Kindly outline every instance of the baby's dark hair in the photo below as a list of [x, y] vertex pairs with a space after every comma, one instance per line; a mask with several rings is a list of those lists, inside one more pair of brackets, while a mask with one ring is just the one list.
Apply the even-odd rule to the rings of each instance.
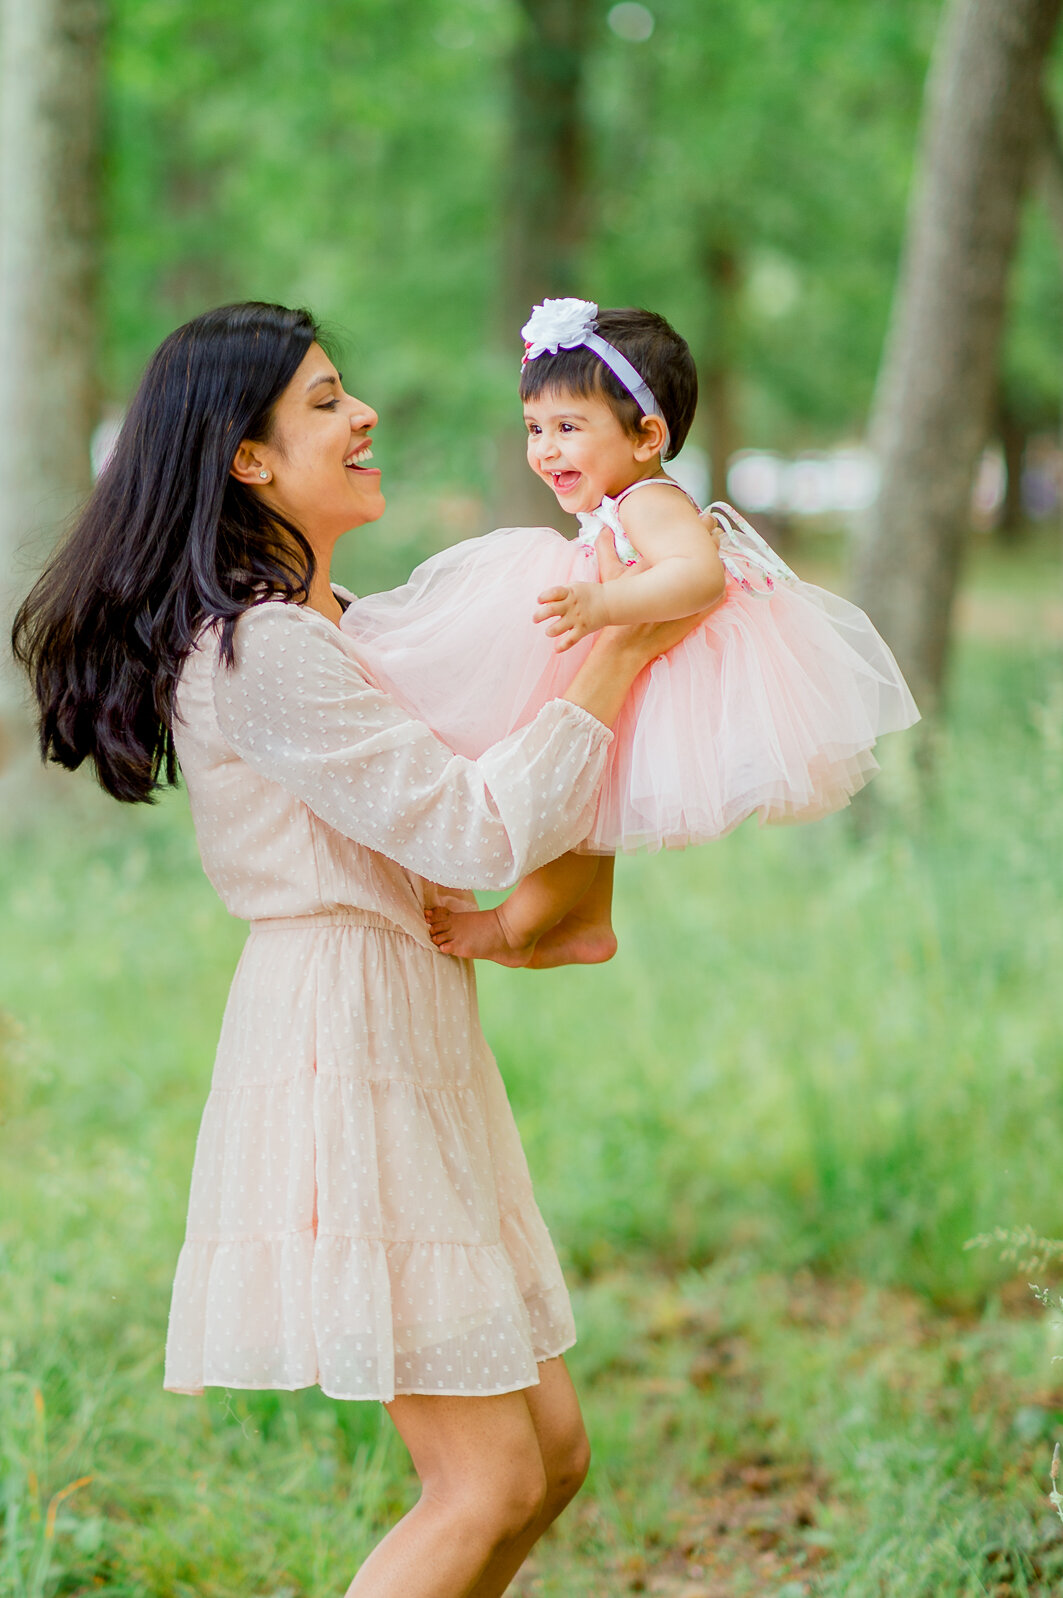
[[[695, 413], [698, 391], [696, 367], [687, 343], [662, 316], [644, 309], [627, 307], [600, 311], [595, 330], [625, 355], [648, 385], [658, 403], [669, 430], [670, 440], [665, 459], [675, 457], [685, 441]], [[638, 438], [643, 414], [638, 403], [593, 350], [582, 346], [543, 354], [527, 362], [521, 374], [520, 397], [526, 402], [554, 389], [585, 397], [600, 396], [605, 399], [630, 437]]]

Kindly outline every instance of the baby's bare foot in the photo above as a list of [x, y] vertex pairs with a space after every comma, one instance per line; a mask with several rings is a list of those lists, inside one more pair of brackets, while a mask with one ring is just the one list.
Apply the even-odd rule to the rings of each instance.
[[460, 958], [488, 959], [512, 968], [525, 967], [531, 962], [536, 946], [534, 939], [522, 941], [509, 927], [500, 909], [459, 912], [440, 906], [426, 909], [425, 916], [433, 942], [440, 952]]
[[529, 969], [548, 969], [567, 964], [588, 964], [603, 963], [613, 958], [617, 950], [617, 939], [610, 924], [586, 921], [571, 913], [538, 940], [529, 964]]

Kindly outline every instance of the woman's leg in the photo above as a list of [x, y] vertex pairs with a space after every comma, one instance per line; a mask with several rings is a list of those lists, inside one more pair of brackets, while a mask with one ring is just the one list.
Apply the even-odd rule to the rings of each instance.
[[610, 958], [616, 947], [609, 919], [611, 900], [611, 863], [604, 895], [593, 893], [601, 874], [601, 857], [569, 853], [528, 875], [499, 907], [489, 910], [458, 912], [442, 905], [425, 911], [432, 939], [441, 952], [461, 958], [490, 959], [513, 968], [540, 964], [535, 958], [539, 942], [577, 909], [593, 906], [596, 912], [604, 910], [605, 924], [595, 926], [599, 936], [595, 941], [589, 920], [584, 919], [584, 955], [548, 960], [547, 964], [590, 963]]
[[491, 1560], [522, 1538], [542, 1514], [547, 1492], [546, 1476], [536, 1434], [523, 1391], [489, 1398], [401, 1395], [386, 1407], [410, 1453], [423, 1490], [417, 1502], [370, 1554], [348, 1589], [347, 1598], [472, 1598]]
[[498, 1550], [469, 1598], [498, 1598], [506, 1589], [536, 1541], [571, 1501], [585, 1480], [590, 1460], [590, 1449], [576, 1394], [563, 1356], [539, 1364], [540, 1385], [524, 1392], [542, 1457], [547, 1486], [543, 1507], [535, 1522], [510, 1547]]
[[533, 1544], [579, 1488], [586, 1473], [589, 1452], [578, 1404], [563, 1358], [539, 1364], [540, 1386], [492, 1398], [399, 1397], [387, 1409], [410, 1452], [422, 1484], [421, 1499], [372, 1552], [348, 1590], [347, 1598], [494, 1598], [503, 1593]]

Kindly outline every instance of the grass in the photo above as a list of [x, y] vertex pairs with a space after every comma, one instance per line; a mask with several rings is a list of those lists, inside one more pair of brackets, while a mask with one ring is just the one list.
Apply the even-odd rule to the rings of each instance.
[[[620, 958], [597, 971], [482, 974], [482, 1011], [517, 1111], [540, 1197], [574, 1284], [581, 1338], [571, 1358], [597, 1452], [589, 1487], [519, 1580], [518, 1592], [558, 1598], [634, 1593], [899, 1598], [1052, 1593], [1063, 1583], [1063, 1533], [1046, 1500], [1052, 1443], [1063, 1427], [1053, 1325], [992, 1251], [965, 1251], [966, 1239], [999, 1226], [1058, 1236], [1063, 933], [1063, 666], [1047, 642], [965, 643], [936, 799], [916, 810], [902, 748], [892, 751], [876, 828], [840, 818], [807, 830], [742, 831], [712, 850], [624, 862], [619, 873]], [[95, 1592], [120, 1598], [321, 1598], [341, 1592], [362, 1554], [412, 1496], [408, 1465], [379, 1410], [303, 1394], [212, 1393], [198, 1401], [161, 1394], [161, 1348], [195, 1135], [229, 977], [243, 937], [201, 876], [182, 795], [144, 812], [121, 812], [78, 783], [59, 778], [5, 811], [0, 924], [0, 1598]]]

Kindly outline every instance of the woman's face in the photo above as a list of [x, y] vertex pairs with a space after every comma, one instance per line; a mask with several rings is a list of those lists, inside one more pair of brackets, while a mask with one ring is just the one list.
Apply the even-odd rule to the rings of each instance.
[[319, 345], [313, 343], [276, 405], [270, 442], [243, 441], [232, 472], [304, 531], [313, 548], [328, 550], [347, 529], [378, 519], [385, 507], [378, 468], [371, 466], [370, 431], [379, 418], [370, 406], [345, 392], [339, 372]]

